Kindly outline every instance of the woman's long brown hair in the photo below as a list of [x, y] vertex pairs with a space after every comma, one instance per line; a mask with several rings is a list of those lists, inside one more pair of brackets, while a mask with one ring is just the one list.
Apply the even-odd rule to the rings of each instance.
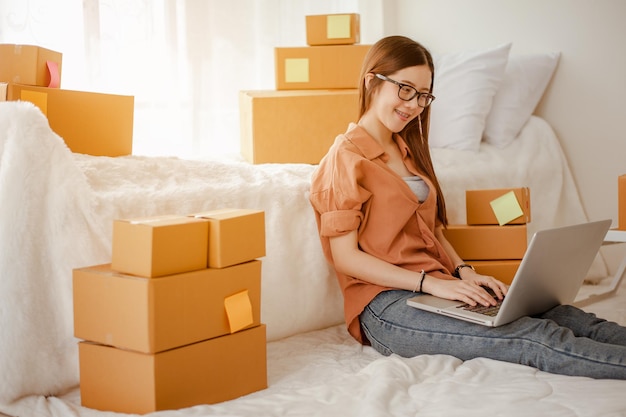
[[[367, 111], [370, 105], [372, 94], [384, 81], [376, 77], [372, 78], [368, 89], [365, 85], [365, 78], [368, 73], [388, 75], [405, 68], [414, 66], [427, 65], [431, 71], [431, 94], [434, 81], [434, 66], [431, 54], [425, 47], [411, 39], [403, 36], [389, 36], [378, 41], [370, 49], [364, 60], [360, 76], [359, 94], [360, 106], [359, 118]], [[433, 184], [437, 192], [438, 217], [444, 226], [448, 225], [444, 197], [435, 173], [430, 152], [428, 139], [430, 112], [430, 105], [416, 118], [412, 121], [399, 133], [406, 142], [409, 148], [415, 165]]]

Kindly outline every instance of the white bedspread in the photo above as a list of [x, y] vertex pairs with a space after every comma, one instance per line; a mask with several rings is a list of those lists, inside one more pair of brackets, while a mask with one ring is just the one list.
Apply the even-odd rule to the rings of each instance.
[[[626, 381], [616, 381], [560, 376], [538, 371], [529, 367], [483, 359], [477, 359], [464, 362], [446, 355], [423, 356], [407, 359], [396, 356], [384, 357], [369, 347], [364, 347], [354, 342], [341, 325], [322, 330], [298, 335], [268, 344], [268, 389], [245, 396], [235, 400], [213, 405], [201, 405], [185, 409], [153, 413], [154, 417], [241, 416], [318, 416], [323, 417], [440, 416], [468, 416], [483, 417], [487, 415], [514, 417], [543, 416], [556, 417], [575, 416], [579, 417], [626, 416]], [[112, 417], [120, 414], [91, 410], [80, 406], [80, 394], [77, 388], [59, 397], [28, 396], [11, 407], [0, 407], [0, 411], [11, 412], [21, 416], [54, 417]]]
[[[148, 157], [100, 158], [72, 154], [57, 135], [51, 132], [43, 115], [29, 103], [0, 103], [0, 412], [23, 416], [99, 416], [108, 415], [79, 407], [77, 347], [72, 328], [71, 269], [110, 261], [112, 219], [160, 214], [183, 214], [223, 207], [257, 208], [266, 211], [267, 256], [262, 259], [262, 321], [268, 325], [269, 388], [244, 398], [210, 407], [205, 406], [159, 414], [164, 416], [245, 415], [418, 415], [442, 415], [461, 408], [469, 416], [515, 403], [514, 411], [502, 415], [539, 415], [532, 410], [547, 410], [553, 415], [597, 415], [598, 406], [605, 415], [622, 408], [625, 383], [551, 376], [528, 368], [485, 360], [463, 363], [446, 356], [430, 356], [411, 359], [385, 358], [351, 340], [341, 325], [343, 302], [333, 275], [324, 261], [307, 195], [312, 166], [295, 164], [254, 166], [240, 161], [197, 161]], [[555, 136], [543, 120], [533, 117], [517, 142], [502, 151], [485, 145], [479, 153], [433, 149], [433, 158], [446, 195], [451, 222], [464, 223], [464, 189], [530, 186], [533, 212], [529, 231], [586, 220], [568, 169]], [[597, 262], [592, 273], [606, 276], [603, 263]], [[481, 382], [490, 387], [486, 393], [478, 395]]]

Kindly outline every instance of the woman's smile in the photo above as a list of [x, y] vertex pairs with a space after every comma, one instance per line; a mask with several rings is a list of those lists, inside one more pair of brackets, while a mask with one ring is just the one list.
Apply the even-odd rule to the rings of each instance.
[[412, 117], [412, 115], [408, 113], [403, 112], [397, 109], [395, 109], [396, 114], [404, 121], [406, 122], [410, 120]]

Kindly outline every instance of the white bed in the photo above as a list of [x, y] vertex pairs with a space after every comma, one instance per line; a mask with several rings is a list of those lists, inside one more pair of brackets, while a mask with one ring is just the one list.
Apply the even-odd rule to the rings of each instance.
[[[0, 412], [13, 416], [62, 417], [102, 417], [114, 414], [81, 407], [78, 372], [77, 341], [73, 336], [71, 275], [74, 268], [109, 262], [113, 219], [162, 214], [185, 214], [225, 207], [252, 208], [265, 210], [267, 254], [263, 259], [261, 320], [268, 326], [268, 388], [228, 402], [154, 413], [164, 417], [279, 415], [367, 416], [396, 415], [483, 415], [626, 416], [626, 381], [595, 380], [553, 375], [523, 366], [482, 359], [463, 362], [449, 356], [385, 357], [351, 339], [342, 323], [342, 299], [334, 276], [323, 257], [308, 196], [309, 178], [315, 166], [299, 164], [253, 165], [237, 160], [193, 160], [137, 156], [114, 158], [72, 154], [59, 137], [50, 130], [44, 116], [30, 103], [0, 103]], [[431, 152], [446, 198], [451, 223], [465, 223], [464, 198], [466, 189], [528, 186], [531, 191], [532, 220], [528, 231], [587, 221], [558, 139], [546, 120], [529, 115], [513, 141], [503, 146], [481, 140], [476, 149], [436, 148]], [[586, 308], [626, 325], [626, 297], [623, 290], [616, 297]], [[590, 279], [599, 280], [608, 274], [599, 256], [590, 271]]]

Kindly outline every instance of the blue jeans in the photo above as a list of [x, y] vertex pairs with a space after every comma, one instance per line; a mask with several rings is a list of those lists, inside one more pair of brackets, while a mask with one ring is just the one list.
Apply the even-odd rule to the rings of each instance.
[[481, 357], [531, 366], [550, 373], [580, 376], [602, 379], [626, 379], [626, 328], [599, 318], [572, 306], [563, 305], [537, 316], [521, 318], [509, 324], [494, 328], [484, 326], [420, 310], [407, 305], [406, 300], [416, 295], [412, 292], [401, 290], [384, 291], [373, 299], [360, 316], [361, 327], [372, 347], [384, 355], [396, 354], [405, 357], [427, 354], [446, 354], [465, 360]]

